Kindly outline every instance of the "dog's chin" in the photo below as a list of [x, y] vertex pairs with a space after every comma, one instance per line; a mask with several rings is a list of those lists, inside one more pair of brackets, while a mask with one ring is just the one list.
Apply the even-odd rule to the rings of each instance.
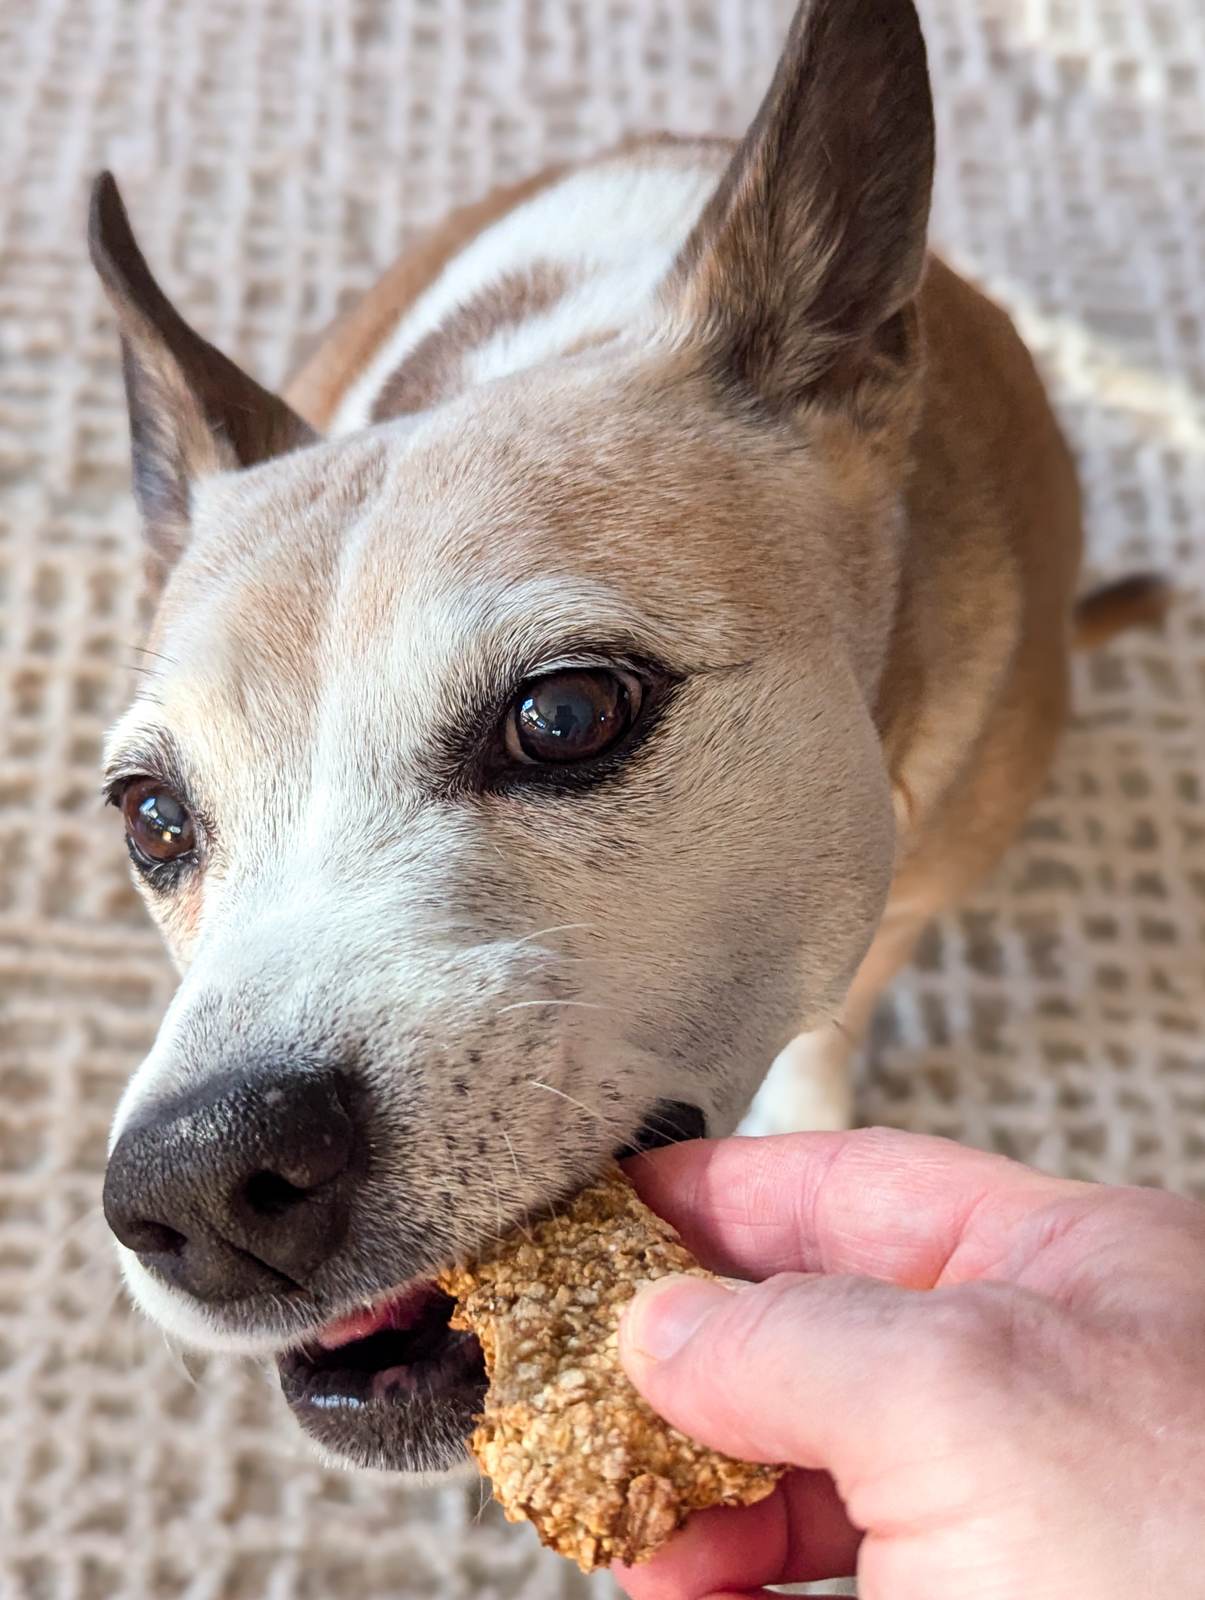
[[472, 1335], [449, 1326], [454, 1303], [431, 1282], [415, 1282], [382, 1297], [357, 1312], [323, 1328], [310, 1342], [276, 1357], [282, 1392], [301, 1427], [324, 1451], [360, 1467], [417, 1472], [443, 1472], [463, 1462], [476, 1415], [481, 1411], [487, 1383], [481, 1348]]

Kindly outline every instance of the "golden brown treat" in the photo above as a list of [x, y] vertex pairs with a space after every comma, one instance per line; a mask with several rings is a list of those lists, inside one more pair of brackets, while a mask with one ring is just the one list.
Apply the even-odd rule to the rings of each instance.
[[490, 1385], [471, 1447], [509, 1521], [531, 1520], [543, 1542], [589, 1572], [617, 1560], [635, 1564], [651, 1556], [692, 1511], [710, 1506], [752, 1504], [771, 1493], [782, 1468], [734, 1461], [685, 1438], [656, 1415], [631, 1385], [618, 1362], [617, 1332], [621, 1311], [640, 1283], [677, 1271], [707, 1277], [671, 1227], [644, 1206], [618, 1167], [613, 1166], [599, 1181], [579, 1193], [563, 1211], [526, 1232], [513, 1233], [473, 1266], [446, 1271], [440, 1286], [459, 1301], [451, 1326], [471, 1330], [481, 1342]]

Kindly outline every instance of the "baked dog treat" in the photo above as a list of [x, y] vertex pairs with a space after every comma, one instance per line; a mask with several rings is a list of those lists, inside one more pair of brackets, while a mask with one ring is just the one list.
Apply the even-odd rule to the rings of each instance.
[[563, 1211], [525, 1231], [513, 1232], [478, 1262], [446, 1271], [439, 1285], [458, 1302], [450, 1326], [474, 1332], [482, 1347], [490, 1387], [470, 1445], [509, 1521], [531, 1520], [541, 1541], [589, 1572], [619, 1559], [631, 1564], [649, 1559], [691, 1512], [708, 1506], [752, 1504], [771, 1493], [783, 1468], [735, 1461], [697, 1444], [672, 1428], [647, 1405], [625, 1376], [619, 1361], [617, 1331], [623, 1308], [641, 1282], [676, 1272], [707, 1276], [669, 1225], [644, 1206], [618, 1167], [613, 1165], [598, 1181], [580, 1192]]

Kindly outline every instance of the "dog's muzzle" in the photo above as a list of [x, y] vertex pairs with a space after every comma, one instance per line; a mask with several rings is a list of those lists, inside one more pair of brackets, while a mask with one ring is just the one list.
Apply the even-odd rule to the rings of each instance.
[[[303, 1428], [327, 1449], [360, 1465], [419, 1471], [445, 1470], [461, 1461], [487, 1386], [481, 1351], [474, 1336], [449, 1327], [452, 1302], [425, 1276], [379, 1291], [380, 1279], [362, 1284], [358, 1303], [330, 1292], [340, 1267], [371, 1142], [368, 1115], [351, 1079], [338, 1070], [295, 1070], [282, 1074], [230, 1075], [190, 1094], [146, 1110], [124, 1130], [113, 1149], [105, 1179], [104, 1207], [111, 1229], [148, 1273], [219, 1318], [246, 1327], [288, 1329], [277, 1362], [282, 1392]], [[695, 1106], [664, 1101], [651, 1108], [634, 1135], [615, 1152], [621, 1157], [705, 1134], [705, 1117]]]

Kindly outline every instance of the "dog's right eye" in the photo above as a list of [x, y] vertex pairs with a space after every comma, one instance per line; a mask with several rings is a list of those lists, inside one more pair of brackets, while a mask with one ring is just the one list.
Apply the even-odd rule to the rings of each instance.
[[145, 860], [154, 863], [165, 863], [177, 860], [194, 850], [196, 845], [196, 832], [192, 815], [182, 801], [164, 785], [152, 779], [136, 779], [127, 785], [121, 796], [120, 804], [129, 841], [135, 852]]
[[505, 743], [508, 754], [520, 764], [569, 764], [595, 759], [619, 743], [634, 725], [641, 707], [643, 685], [633, 673], [617, 669], [568, 669], [531, 680], [520, 689], [508, 712], [505, 729]]

